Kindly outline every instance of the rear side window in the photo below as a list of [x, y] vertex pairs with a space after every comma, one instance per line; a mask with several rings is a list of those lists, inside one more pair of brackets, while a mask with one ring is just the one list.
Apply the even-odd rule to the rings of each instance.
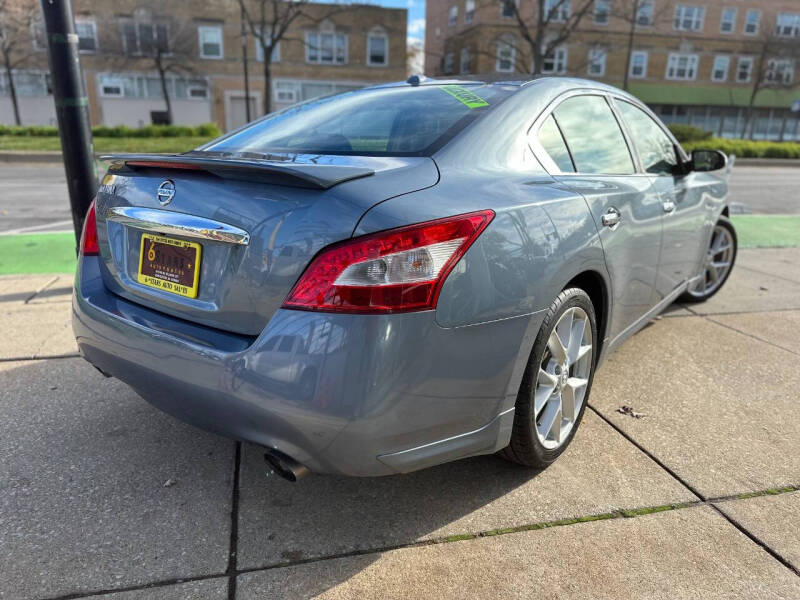
[[538, 138], [540, 143], [549, 156], [562, 172], [574, 172], [575, 170], [565, 142], [560, 130], [552, 114], [544, 122], [540, 128], [538, 134]]
[[613, 174], [633, 174], [635, 170], [632, 158], [621, 130], [611, 109], [603, 96], [576, 96], [566, 100], [555, 109], [554, 114], [571, 153], [577, 172], [582, 173]]
[[646, 172], [656, 174], [673, 174], [678, 163], [675, 146], [672, 141], [657, 123], [647, 114], [636, 106], [624, 101], [616, 101], [623, 119], [627, 125], [642, 163], [642, 167]]
[[472, 121], [491, 110], [511, 94], [512, 90], [489, 85], [432, 85], [370, 89], [347, 92], [298, 104], [270, 115], [204, 148], [204, 152], [270, 154], [275, 153], [328, 154], [382, 156], [427, 156], [436, 151]]

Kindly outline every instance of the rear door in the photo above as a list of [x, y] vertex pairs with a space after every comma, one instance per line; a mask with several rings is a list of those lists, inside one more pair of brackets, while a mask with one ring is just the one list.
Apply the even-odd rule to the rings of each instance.
[[656, 304], [654, 289], [661, 242], [661, 201], [652, 191], [649, 178], [637, 173], [632, 155], [607, 98], [600, 94], [577, 94], [566, 98], [539, 122], [537, 155], [543, 155], [545, 166], [558, 180], [584, 196], [598, 228], [612, 284], [613, 307], [608, 333], [612, 340]]
[[688, 192], [685, 176], [677, 172], [678, 160], [677, 148], [662, 126], [643, 110], [631, 103], [621, 99], [614, 99], [637, 150], [643, 171], [648, 174], [654, 190], [661, 203], [663, 219], [662, 238], [662, 249], [655, 286], [659, 299], [666, 297], [686, 280], [697, 274], [705, 234], [702, 195]]

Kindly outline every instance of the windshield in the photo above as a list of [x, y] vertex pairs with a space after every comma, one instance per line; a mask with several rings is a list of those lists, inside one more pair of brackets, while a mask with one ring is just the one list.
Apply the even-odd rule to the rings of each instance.
[[494, 107], [512, 92], [497, 87], [482, 85], [447, 85], [370, 89], [347, 92], [296, 105], [270, 115], [235, 133], [201, 149], [206, 152], [271, 154], [286, 153], [384, 156], [429, 156], [471, 122]]

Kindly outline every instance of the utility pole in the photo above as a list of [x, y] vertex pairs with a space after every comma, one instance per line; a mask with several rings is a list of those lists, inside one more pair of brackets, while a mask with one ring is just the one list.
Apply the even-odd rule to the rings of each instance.
[[91, 133], [88, 111], [88, 103], [79, 59], [78, 36], [75, 31], [71, 4], [71, 0], [41, 0], [47, 41], [51, 79], [72, 215], [76, 238], [76, 247], [79, 242], [85, 216], [97, 189]]
[[246, 17], [243, 4], [240, 5], [242, 55], [243, 61], [243, 66], [245, 93], [245, 103], [246, 121], [250, 123], [251, 119], [250, 94], [249, 89], [248, 61], [247, 56], [247, 36]]

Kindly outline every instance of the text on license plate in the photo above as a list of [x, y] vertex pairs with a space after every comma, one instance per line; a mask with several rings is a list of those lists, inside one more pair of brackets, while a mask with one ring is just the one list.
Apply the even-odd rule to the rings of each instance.
[[191, 298], [196, 298], [198, 294], [199, 266], [203, 247], [197, 243], [146, 233], [142, 235], [138, 276], [138, 282], [148, 286]]

